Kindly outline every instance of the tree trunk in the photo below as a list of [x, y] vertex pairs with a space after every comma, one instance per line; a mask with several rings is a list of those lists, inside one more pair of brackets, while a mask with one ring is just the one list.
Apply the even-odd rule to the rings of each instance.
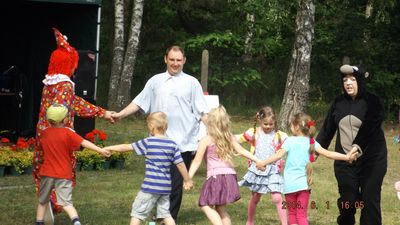
[[291, 118], [296, 112], [305, 111], [308, 99], [310, 72], [310, 64], [312, 45], [314, 34], [314, 21], [315, 7], [312, 0], [300, 0], [299, 8], [296, 17], [296, 26], [295, 41], [292, 53], [292, 57], [290, 65], [285, 90], [280, 112], [279, 115], [278, 128], [287, 131], [288, 129]]
[[120, 78], [120, 84], [118, 89], [118, 93], [116, 101], [116, 109], [120, 110], [130, 103], [131, 99], [131, 85], [133, 77], [134, 72], [134, 68], [139, 44], [139, 39], [143, 13], [144, 0], [134, 0], [132, 11], [132, 14], [130, 26], [129, 37], [124, 58], [123, 67], [122, 72]]
[[248, 24], [247, 29], [247, 31], [245, 39], [245, 52], [243, 56], [242, 57], [243, 61], [246, 62], [246, 63], [251, 61], [252, 55], [251, 51], [252, 45], [252, 39], [254, 35], [254, 28], [255, 18], [254, 14], [249, 14], [249, 12], [246, 16], [246, 20]]
[[114, 27], [113, 55], [111, 68], [111, 72], [109, 84], [108, 101], [108, 108], [114, 110], [116, 109], [116, 103], [120, 80], [122, 66], [125, 49], [124, 44], [124, 0], [115, 0], [114, 5], [115, 12]]

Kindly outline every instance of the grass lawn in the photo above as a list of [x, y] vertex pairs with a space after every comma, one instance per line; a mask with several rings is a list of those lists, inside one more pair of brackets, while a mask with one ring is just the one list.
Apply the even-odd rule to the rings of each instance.
[[[77, 184], [73, 195], [74, 203], [84, 225], [116, 225], [129, 224], [131, 205], [143, 179], [144, 173], [144, 159], [131, 154], [124, 169], [120, 170], [113, 169], [104, 171], [83, 171], [77, 173]], [[8, 176], [0, 178], [0, 224], [9, 225], [19, 225], [34, 224], [37, 203], [32, 177], [27, 175], [18, 177]], [[337, 185], [333, 172], [333, 161], [320, 157], [314, 165], [314, 183], [310, 201], [316, 204], [309, 207], [309, 220], [311, 225], [327, 224], [335, 224], [337, 213], [336, 201], [338, 196]], [[400, 156], [399, 145], [394, 145], [392, 140], [393, 135], [387, 131], [388, 156], [388, 169], [382, 189], [382, 208], [383, 224], [388, 225], [400, 224], [400, 202], [397, 198], [394, 189], [394, 182], [400, 179]], [[143, 118], [129, 118], [113, 126], [101, 121], [97, 121], [97, 128], [106, 131], [109, 137], [105, 144], [129, 143], [146, 136], [145, 124]], [[203, 166], [195, 176], [195, 187], [192, 191], [184, 193], [184, 197], [179, 217], [179, 224], [210, 224], [204, 215], [197, 206], [198, 195], [205, 176], [205, 171]], [[262, 225], [279, 224], [275, 207], [269, 195], [264, 195], [257, 208], [256, 223]], [[241, 188], [242, 199], [228, 207], [233, 224], [245, 224], [247, 213], [247, 204], [251, 192], [246, 188]], [[233, 117], [233, 131], [237, 133], [251, 127], [253, 122], [249, 119]], [[235, 161], [239, 179], [245, 174], [247, 166], [247, 160], [236, 156]], [[56, 225], [69, 225], [70, 221], [64, 212], [56, 217]]]

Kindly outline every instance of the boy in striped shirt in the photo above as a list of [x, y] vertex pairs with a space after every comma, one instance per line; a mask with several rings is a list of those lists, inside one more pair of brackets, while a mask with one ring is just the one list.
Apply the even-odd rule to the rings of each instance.
[[182, 175], [184, 180], [184, 188], [187, 190], [192, 189], [193, 183], [189, 176], [185, 165], [181, 156], [179, 148], [173, 140], [165, 136], [165, 132], [167, 128], [167, 117], [165, 113], [161, 112], [153, 112], [147, 118], [147, 128], [151, 136], [130, 144], [123, 144], [105, 147], [105, 150], [124, 152], [134, 150], [136, 154], [145, 156], [145, 175], [143, 184], [132, 205], [131, 218], [130, 225], [139, 225], [143, 220], [147, 218], [154, 206], [157, 206], [157, 218], [163, 219], [164, 225], [174, 225], [175, 222], [169, 211], [169, 196], [171, 192], [171, 180], [170, 167], [172, 163], [176, 164], [179, 171]]

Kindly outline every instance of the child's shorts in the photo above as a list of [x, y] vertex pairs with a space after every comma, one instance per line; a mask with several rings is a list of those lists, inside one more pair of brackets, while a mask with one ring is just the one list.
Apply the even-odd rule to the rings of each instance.
[[166, 218], [171, 217], [171, 215], [169, 209], [170, 204], [169, 199], [169, 195], [165, 194], [146, 193], [141, 191], [139, 191], [132, 205], [131, 217], [133, 217], [142, 220], [146, 219], [154, 207], [155, 206], [157, 206], [157, 218]]
[[73, 204], [72, 201], [72, 191], [73, 189], [71, 180], [48, 177], [42, 176], [41, 179], [40, 185], [39, 202], [40, 204], [44, 204], [48, 202], [49, 202], [52, 189], [55, 188], [56, 191], [57, 203], [62, 206], [68, 206]]

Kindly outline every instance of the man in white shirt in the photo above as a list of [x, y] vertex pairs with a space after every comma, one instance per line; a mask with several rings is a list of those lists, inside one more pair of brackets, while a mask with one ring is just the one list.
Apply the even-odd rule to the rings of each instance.
[[[200, 125], [200, 121], [205, 119], [206, 114], [208, 111], [207, 106], [200, 83], [196, 78], [181, 71], [186, 61], [184, 50], [178, 46], [172, 46], [167, 49], [164, 59], [167, 68], [166, 72], [155, 75], [148, 80], [144, 88], [134, 99], [129, 105], [119, 112], [112, 114], [112, 117], [117, 120], [135, 113], [140, 110], [147, 114], [158, 111], [166, 113], [168, 121], [168, 127], [166, 134], [178, 144], [181, 150], [181, 154], [187, 168], [189, 168], [195, 153], [197, 146]], [[183, 179], [174, 164], [171, 168], [172, 192], [170, 196], [170, 213], [176, 222], [182, 199], [182, 193]]]

